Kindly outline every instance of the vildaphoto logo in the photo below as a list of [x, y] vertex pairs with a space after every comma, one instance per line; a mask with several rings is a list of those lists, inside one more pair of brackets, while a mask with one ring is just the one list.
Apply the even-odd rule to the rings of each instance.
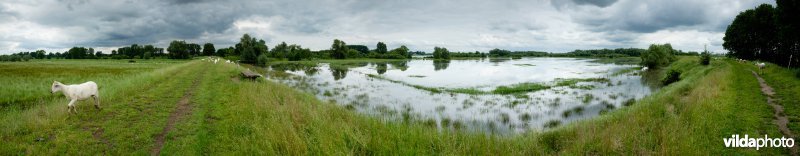
[[764, 147], [784, 147], [789, 148], [794, 146], [794, 138], [786, 138], [782, 136], [781, 138], [770, 138], [766, 135], [762, 138], [749, 138], [748, 134], [741, 138], [736, 134], [731, 136], [731, 138], [723, 138], [724, 143], [726, 147], [747, 147], [751, 148], [754, 147], [758, 150]]

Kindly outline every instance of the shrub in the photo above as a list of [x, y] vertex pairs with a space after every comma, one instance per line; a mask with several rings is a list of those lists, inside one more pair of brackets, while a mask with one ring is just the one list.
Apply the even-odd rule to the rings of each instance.
[[270, 59], [267, 55], [261, 54], [263, 55], [259, 55], [257, 59], [257, 65], [262, 66], [266, 66], [267, 62], [268, 63]]
[[681, 72], [677, 70], [674, 69], [670, 69], [662, 80], [663, 85], [667, 85], [672, 83], [675, 82], [679, 81], [680, 79]]
[[708, 51], [704, 51], [706, 52], [701, 53], [700, 57], [700, 61], [701, 65], [709, 65], [710, 63], [710, 53]]

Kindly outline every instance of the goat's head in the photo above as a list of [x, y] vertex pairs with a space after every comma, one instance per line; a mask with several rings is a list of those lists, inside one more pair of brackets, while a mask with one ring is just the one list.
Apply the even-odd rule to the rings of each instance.
[[62, 90], [64, 86], [63, 84], [57, 81], [54, 81], [51, 87], [51, 94]]

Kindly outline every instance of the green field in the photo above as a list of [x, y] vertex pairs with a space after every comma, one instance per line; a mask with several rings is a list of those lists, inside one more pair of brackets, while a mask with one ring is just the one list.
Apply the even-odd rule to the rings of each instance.
[[[499, 135], [458, 131], [441, 131], [420, 121], [388, 121], [354, 112], [334, 104], [317, 100], [313, 95], [295, 90], [287, 86], [266, 80], [250, 81], [239, 79], [237, 75], [244, 68], [231, 64], [215, 64], [203, 61], [140, 60], [133, 64], [123, 60], [36, 60], [29, 62], [0, 63], [0, 80], [4, 85], [0, 90], [0, 138], [3, 142], [0, 151], [4, 155], [145, 155], [159, 152], [164, 155], [412, 155], [692, 155], [766, 155], [789, 154], [786, 148], [725, 148], [722, 139], [734, 134], [757, 136], [767, 134], [771, 137], [781, 137], [780, 133], [772, 120], [773, 112], [750, 70], [759, 71], [755, 66], [725, 59], [713, 60], [710, 66], [699, 65], [696, 57], [683, 57], [668, 67], [682, 71], [681, 80], [631, 105], [592, 119], [571, 123], [549, 131], [506, 135]], [[800, 81], [789, 69], [769, 65], [762, 75], [777, 93], [778, 103], [784, 106], [790, 119], [789, 128], [797, 135], [800, 130]], [[91, 80], [99, 84], [103, 110], [97, 110], [87, 101], [77, 103], [78, 116], [67, 114], [67, 99], [61, 93], [49, 94], [50, 85], [54, 79], [69, 85]]]

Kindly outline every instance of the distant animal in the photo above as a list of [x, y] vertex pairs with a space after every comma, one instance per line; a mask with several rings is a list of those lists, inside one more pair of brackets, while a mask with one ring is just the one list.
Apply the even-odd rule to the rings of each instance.
[[756, 64], [759, 68], [760, 71], [763, 75], [763, 69], [765, 68], [766, 64], [762, 62], [763, 63], [756, 63]]
[[741, 59], [737, 59], [738, 62], [742, 63], [746, 63], [747, 61], [748, 60]]
[[646, 67], [644, 67], [640, 70], [642, 71], [643, 71], [643, 72], [648, 70], [650, 68]]
[[98, 87], [96, 83], [92, 81], [89, 81], [81, 84], [73, 85], [66, 85], [61, 83], [57, 81], [54, 81], [51, 87], [51, 93], [53, 94], [60, 91], [67, 97], [70, 98], [70, 102], [68, 104], [68, 113], [73, 113], [77, 114], [77, 111], [74, 105], [75, 102], [85, 100], [91, 97], [94, 100], [96, 109], [102, 109], [98, 106], [100, 105]]

